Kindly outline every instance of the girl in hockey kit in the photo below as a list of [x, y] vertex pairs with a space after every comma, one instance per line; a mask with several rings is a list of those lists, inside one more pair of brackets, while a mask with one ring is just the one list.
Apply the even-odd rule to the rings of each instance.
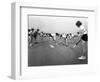
[[82, 24], [82, 22], [78, 21], [76, 23], [77, 28], [79, 28], [79, 30], [80, 30], [82, 34], [80, 36], [80, 40], [72, 47], [76, 47], [81, 41], [82, 49], [82, 54], [79, 58], [78, 56], [78, 59], [82, 59], [80, 60], [85, 59], [86, 59], [85, 53], [86, 51], [85, 43], [87, 43], [88, 39], [87, 30], [86, 29]]

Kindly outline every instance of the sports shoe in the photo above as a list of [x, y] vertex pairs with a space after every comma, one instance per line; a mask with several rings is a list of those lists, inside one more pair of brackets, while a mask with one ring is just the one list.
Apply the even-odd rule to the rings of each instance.
[[78, 59], [82, 60], [86, 59], [86, 56], [80, 56], [82, 57], [78, 57]]

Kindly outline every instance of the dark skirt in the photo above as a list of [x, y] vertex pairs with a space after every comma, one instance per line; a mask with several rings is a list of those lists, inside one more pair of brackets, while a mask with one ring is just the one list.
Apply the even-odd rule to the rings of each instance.
[[87, 42], [88, 40], [88, 35], [87, 34], [83, 34], [81, 37], [82, 40]]

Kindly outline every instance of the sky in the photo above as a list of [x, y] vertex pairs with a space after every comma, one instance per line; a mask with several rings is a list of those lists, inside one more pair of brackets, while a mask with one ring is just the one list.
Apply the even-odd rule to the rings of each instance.
[[39, 28], [41, 32], [42, 31], [48, 33], [57, 33], [55, 32], [62, 33], [74, 33], [78, 31], [80, 29], [78, 28], [77, 28], [75, 24], [76, 22], [76, 21], [80, 20], [86, 29], [88, 26], [88, 18], [80, 18], [66, 17], [53, 17], [49, 16], [51, 17], [47, 16], [29, 16], [29, 20], [27, 21], [29, 21], [28, 28], [35, 28], [35, 29]]

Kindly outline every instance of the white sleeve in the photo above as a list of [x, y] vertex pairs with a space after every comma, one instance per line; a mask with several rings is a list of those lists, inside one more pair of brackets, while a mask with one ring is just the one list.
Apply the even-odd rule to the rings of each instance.
[[85, 27], [83, 26], [80, 27], [81, 30], [85, 30]]
[[85, 32], [82, 34], [87, 34], [87, 31], [85, 27], [83, 26], [81, 26], [81, 30]]

